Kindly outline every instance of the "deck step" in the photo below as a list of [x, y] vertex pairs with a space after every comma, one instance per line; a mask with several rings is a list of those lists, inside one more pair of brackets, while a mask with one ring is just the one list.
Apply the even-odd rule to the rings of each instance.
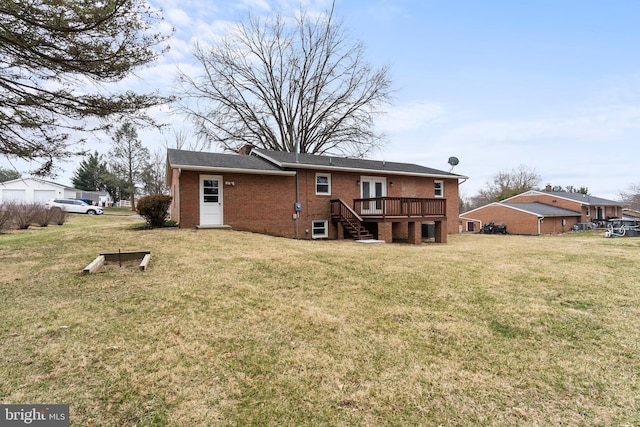
[[[343, 221], [343, 226], [347, 231], [353, 238], [358, 239], [358, 229], [348, 222]], [[374, 236], [363, 226], [360, 226], [360, 235], [359, 240], [373, 240]]]

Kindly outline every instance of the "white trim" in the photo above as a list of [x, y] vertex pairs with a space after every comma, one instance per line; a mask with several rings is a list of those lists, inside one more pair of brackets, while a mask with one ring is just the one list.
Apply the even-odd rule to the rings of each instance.
[[[325, 173], [317, 172], [315, 175], [315, 193], [316, 195], [329, 196], [332, 194], [332, 182], [331, 174], [329, 173]], [[326, 192], [318, 192], [318, 177], [327, 177], [328, 181], [326, 185], [328, 186], [328, 191]]]
[[[534, 212], [529, 211], [521, 208], [517, 208], [511, 205], [507, 205], [500, 202], [495, 202], [488, 204], [463, 213], [460, 215], [467, 215], [470, 213], [483, 209], [493, 206], [501, 207], [515, 210], [524, 213], [531, 215], [533, 215], [539, 218], [545, 217], [543, 216]], [[459, 216], [460, 218], [464, 218], [465, 217]]]
[[[437, 198], [444, 198], [445, 196], [445, 188], [444, 181], [442, 180], [434, 180], [434, 197]], [[441, 194], [440, 195], [436, 194], [436, 184], [440, 183], [440, 190]]]
[[192, 171], [220, 173], [240, 173], [245, 174], [270, 175], [295, 176], [295, 171], [278, 171], [256, 170], [252, 169], [232, 168], [208, 167], [204, 166], [182, 165], [176, 164], [172, 164], [170, 169], [178, 169]]
[[468, 179], [468, 177], [460, 175], [451, 175], [431, 174], [411, 172], [406, 172], [391, 170], [368, 169], [358, 168], [351, 168], [331, 166], [321, 165], [313, 165], [294, 163], [281, 163], [282, 167], [302, 169], [309, 169], [352, 172], [374, 174], [382, 174], [396, 176], [412, 176], [445, 179]]
[[409, 176], [415, 176], [448, 179], [470, 179], [467, 176], [451, 174], [452, 175], [417, 173], [418, 172], [404, 172], [400, 171], [358, 168], [340, 167], [335, 166], [319, 165], [300, 163], [279, 162], [259, 150], [252, 150], [251, 153], [269, 161], [275, 165], [282, 168], [307, 169], [356, 172], [362, 173], [379, 174]]
[[[199, 174], [199, 192], [198, 196], [199, 204], [199, 226], [220, 226], [224, 224], [224, 220], [223, 216], [224, 212], [223, 205], [223, 188], [224, 186], [223, 177], [219, 175]], [[205, 205], [203, 196], [204, 180], [218, 180], [218, 206], [219, 210], [218, 214], [219, 218], [219, 221], [215, 223], [203, 223], [203, 214]]]
[[[328, 220], [312, 220], [311, 235], [312, 239], [327, 238], [328, 236]], [[323, 223], [322, 229], [324, 229], [324, 233], [320, 235], [316, 235], [314, 231], [316, 230], [315, 223]]]
[[586, 195], [579, 193], [571, 193], [576, 195], [580, 194], [583, 199], [576, 199], [556, 194], [552, 192], [548, 192], [539, 190], [529, 190], [524, 192], [510, 197], [506, 199], [502, 200], [502, 202], [507, 202], [512, 199], [522, 196], [535, 195], [542, 195], [556, 198], [565, 200], [576, 203], [579, 203], [586, 206], [593, 206], [597, 203], [608, 202], [612, 203], [604, 203], [603, 206], [623, 206], [620, 202], [615, 201], [601, 198], [593, 195], [593, 198], [598, 200], [591, 202], [591, 195]]

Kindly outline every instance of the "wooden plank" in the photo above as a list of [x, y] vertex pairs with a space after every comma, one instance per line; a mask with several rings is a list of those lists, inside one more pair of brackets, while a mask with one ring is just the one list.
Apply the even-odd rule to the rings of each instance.
[[138, 259], [142, 259], [145, 255], [150, 253], [150, 251], [122, 251], [124, 252], [103, 253], [99, 254], [105, 256], [106, 261], [112, 262], [119, 261], [126, 261]]
[[148, 267], [149, 261], [150, 263], [151, 254], [149, 253], [147, 253], [142, 260], [139, 267], [141, 271], [142, 270], [145, 271]]
[[105, 261], [105, 257], [104, 255], [100, 255], [93, 261], [83, 270], [83, 274], [91, 273], [95, 273], [98, 270], [103, 266]]

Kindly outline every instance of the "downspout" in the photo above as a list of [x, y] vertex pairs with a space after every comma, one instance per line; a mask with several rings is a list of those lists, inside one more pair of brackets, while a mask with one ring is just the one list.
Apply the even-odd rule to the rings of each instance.
[[181, 201], [180, 192], [180, 181], [182, 169], [178, 167], [178, 173], [177, 180], [178, 182], [176, 183], [177, 187], [176, 196], [177, 194], [176, 201], [176, 207], [177, 217], [176, 221], [179, 225], [180, 221], [181, 213], [180, 199]]
[[[299, 237], [299, 216], [301, 211], [301, 207], [299, 199], [299, 168], [296, 168], [296, 172], [295, 179], [296, 179], [295, 186], [295, 192], [296, 190], [295, 199], [294, 211], [295, 231], [295, 238], [298, 239]], [[296, 165], [299, 161], [299, 140], [296, 140], [295, 155], [296, 153]]]
[[299, 200], [299, 168], [297, 168], [296, 171], [295, 179], [296, 195], [296, 200], [294, 208], [295, 234], [295, 238], [298, 239], [298, 235], [299, 225], [298, 221], [300, 213], [299, 208], [300, 205]]
[[541, 235], [541, 224], [544, 218], [543, 216], [538, 218], [538, 235]]

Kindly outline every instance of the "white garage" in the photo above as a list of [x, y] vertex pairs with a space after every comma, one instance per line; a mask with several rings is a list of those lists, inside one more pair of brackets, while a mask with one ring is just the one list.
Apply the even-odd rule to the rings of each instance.
[[8, 189], [2, 188], [0, 191], [1, 194], [0, 201], [11, 202], [15, 202], [22, 203], [26, 201], [26, 190], [22, 189]]
[[76, 194], [79, 190], [48, 181], [36, 178], [22, 178], [0, 183], [0, 203], [7, 202], [30, 203], [43, 203], [48, 200], [54, 198], [76, 198]]
[[56, 192], [57, 191], [53, 190], [36, 189], [35, 191], [34, 189], [34, 203], [43, 203], [47, 201], [56, 197]]

